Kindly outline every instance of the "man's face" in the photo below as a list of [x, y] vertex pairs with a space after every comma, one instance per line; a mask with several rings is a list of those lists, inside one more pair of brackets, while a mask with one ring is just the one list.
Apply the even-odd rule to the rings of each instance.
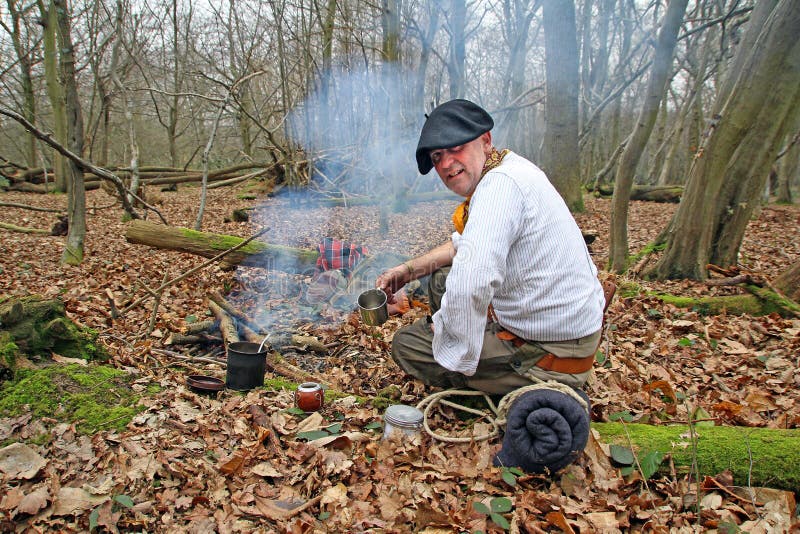
[[491, 132], [486, 132], [477, 138], [465, 144], [451, 148], [431, 150], [430, 156], [436, 170], [446, 187], [460, 196], [469, 197], [474, 191], [480, 179], [484, 164], [491, 150]]

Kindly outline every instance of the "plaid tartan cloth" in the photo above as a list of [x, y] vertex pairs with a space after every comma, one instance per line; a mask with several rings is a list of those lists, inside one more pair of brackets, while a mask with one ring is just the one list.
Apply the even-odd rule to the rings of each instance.
[[326, 237], [318, 244], [319, 256], [316, 265], [316, 274], [335, 269], [341, 270], [345, 276], [350, 276], [351, 271], [360, 260], [369, 254], [367, 247], [358, 245], [353, 243], [346, 243], [336, 239]]

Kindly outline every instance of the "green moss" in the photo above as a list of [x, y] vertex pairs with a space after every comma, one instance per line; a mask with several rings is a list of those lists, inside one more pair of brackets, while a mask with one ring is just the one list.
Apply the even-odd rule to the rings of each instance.
[[265, 389], [272, 391], [279, 391], [284, 389], [291, 391], [296, 390], [297, 384], [284, 378], [280, 377], [269, 379], [265, 379], [264, 384]]
[[54, 352], [63, 356], [91, 360], [107, 360], [107, 354], [97, 343], [98, 333], [91, 329], [80, 327], [66, 317], [63, 302], [57, 299], [46, 300], [38, 296], [29, 296], [22, 298], [9, 298], [0, 300], [0, 327], [17, 347], [17, 352], [33, 358], [48, 357]]
[[9, 333], [3, 332], [0, 335], [0, 365], [4, 366], [12, 371], [16, 368], [16, 355], [20, 348], [13, 342]]
[[637, 253], [635, 255], [629, 256], [627, 264], [629, 266], [635, 264], [640, 260], [645, 257], [655, 252], [662, 251], [666, 248], [666, 243], [660, 243], [650, 242]]
[[639, 296], [643, 292], [643, 288], [638, 284], [634, 282], [626, 281], [628, 282], [619, 282], [618, 285], [616, 295], [622, 298], [633, 298]]
[[[753, 486], [765, 486], [796, 491], [800, 488], [800, 466], [797, 462], [797, 453], [800, 449], [800, 431], [759, 428], [727, 427], [697, 427], [697, 461], [701, 475], [715, 475], [727, 469], [731, 470], [736, 485], [748, 485], [748, 476]], [[632, 442], [635, 450], [645, 453], [655, 451], [671, 455], [675, 466], [686, 472], [692, 463], [693, 451], [689, 443], [689, 428], [685, 425], [668, 425], [658, 426], [638, 424], [602, 423], [593, 423], [592, 427], [598, 431], [605, 442], [629, 447]], [[753, 464], [751, 473], [750, 462], [752, 457]]]
[[693, 298], [653, 292], [651, 294], [665, 303], [681, 308], [688, 308], [706, 315], [714, 315], [722, 313], [747, 314], [756, 316], [765, 315], [775, 312], [781, 313], [786, 311], [767, 300], [761, 299], [751, 294], [732, 295], [717, 297]]
[[46, 417], [62, 422], [77, 423], [76, 428], [79, 432], [89, 434], [102, 430], [123, 430], [127, 424], [142, 408], [138, 403], [139, 397], [130, 387], [130, 375], [108, 366], [92, 365], [85, 367], [77, 365], [69, 365], [30, 370], [18, 370], [15, 380], [4, 385], [0, 391], [0, 416], [15, 416], [29, 411], [36, 418]]

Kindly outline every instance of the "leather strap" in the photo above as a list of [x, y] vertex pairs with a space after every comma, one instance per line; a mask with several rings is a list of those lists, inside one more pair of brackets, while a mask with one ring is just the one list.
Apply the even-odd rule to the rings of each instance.
[[[594, 354], [583, 358], [559, 358], [552, 354], [548, 353], [536, 362], [536, 366], [545, 370], [568, 374], [577, 374], [585, 372], [591, 369], [595, 360]], [[500, 330], [495, 334], [498, 338], [504, 341], [510, 341], [514, 346], [518, 348], [528, 342], [521, 338], [511, 332], [506, 330]]]
[[560, 358], [548, 353], [538, 361], [535, 365], [545, 370], [568, 374], [579, 374], [590, 370], [594, 363], [596, 356], [592, 355], [582, 358]]

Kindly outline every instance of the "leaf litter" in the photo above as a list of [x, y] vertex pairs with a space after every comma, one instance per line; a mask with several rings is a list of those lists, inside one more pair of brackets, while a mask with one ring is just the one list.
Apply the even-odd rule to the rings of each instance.
[[[794, 496], [789, 492], [755, 488], [760, 498], [749, 498], [721, 473], [704, 481], [700, 509], [695, 504], [697, 482], [679, 476], [625, 477], [610, 462], [610, 449], [593, 434], [581, 459], [553, 476], [513, 474], [490, 464], [500, 440], [462, 444], [433, 442], [425, 435], [419, 444], [380, 440], [381, 406], [371, 404], [377, 394], [395, 386], [394, 400], [414, 405], [432, 391], [402, 374], [387, 352], [395, 330], [428, 312], [420, 305], [376, 328], [364, 327], [352, 311], [329, 308], [311, 309], [299, 299], [310, 277], [260, 269], [208, 267], [168, 290], [150, 333], [151, 303], [112, 320], [107, 292], [121, 302], [203, 263], [203, 258], [126, 243], [119, 209], [109, 209], [103, 193], [90, 190], [86, 259], [81, 266], [60, 266], [63, 238], [3, 232], [0, 248], [0, 294], [62, 297], [70, 317], [81, 325], [97, 329], [116, 366], [134, 374], [142, 392], [151, 381], [162, 389], [141, 399], [146, 408], [123, 430], [81, 435], [72, 423], [36, 422], [51, 435], [47, 444], [23, 443], [31, 420], [23, 415], [0, 420], [0, 436], [43, 459], [1, 469], [0, 530], [198, 532], [504, 532], [615, 532], [695, 532], [698, 528], [772, 532], [794, 529]], [[715, 424], [794, 429], [800, 425], [798, 404], [800, 320], [728, 315], [708, 316], [669, 305], [642, 292], [654, 290], [688, 296], [730, 294], [741, 290], [686, 281], [652, 282], [634, 280], [643, 290], [632, 296], [619, 294], [609, 309], [605, 360], [586, 389], [593, 400], [592, 420], [607, 421], [612, 414], [625, 412], [637, 420], [686, 421], [691, 414], [706, 413]], [[311, 416], [295, 413], [292, 391], [279, 389], [199, 395], [185, 386], [185, 375], [199, 373], [224, 378], [224, 367], [204, 361], [172, 359], [162, 352], [169, 334], [208, 317], [207, 294], [223, 291], [246, 313], [268, 317], [271, 331], [313, 335], [330, 349], [323, 355], [292, 346], [283, 350], [287, 361], [328, 380], [349, 395], [335, 399]], [[335, 208], [304, 206], [279, 198], [265, 200], [256, 211], [256, 224], [225, 222], [228, 212], [253, 205], [229, 188], [210, 191], [203, 230], [247, 237], [262, 227], [270, 227], [263, 241], [311, 249], [325, 236], [369, 246], [371, 250], [416, 255], [448, 238], [452, 201], [413, 205], [409, 213], [392, 215], [388, 234], [375, 237], [379, 211], [373, 207]], [[743, 267], [770, 280], [800, 258], [798, 207], [767, 206], [750, 225], [741, 252]], [[629, 226], [631, 252], [635, 252], [655, 238], [674, 210], [673, 205], [632, 201]], [[583, 231], [597, 236], [590, 248], [601, 272], [607, 260], [610, 201], [588, 198], [586, 213], [575, 216]], [[183, 187], [179, 192], [157, 194], [154, 200], [172, 225], [193, 227], [196, 189]], [[55, 215], [8, 207], [1, 216], [6, 222], [48, 228]], [[58, 196], [4, 193], [9, 201], [51, 208], [64, 203]], [[214, 344], [178, 349], [187, 355], [224, 355], [224, 348]], [[507, 499], [512, 507], [495, 517], [476, 511], [476, 502], [491, 512], [493, 499]], [[442, 427], [469, 424], [451, 413], [435, 414], [431, 423]], [[310, 441], [298, 437], [299, 432], [329, 428], [339, 424], [335, 434]], [[253, 424], [252, 406], [264, 411], [267, 427]]]

